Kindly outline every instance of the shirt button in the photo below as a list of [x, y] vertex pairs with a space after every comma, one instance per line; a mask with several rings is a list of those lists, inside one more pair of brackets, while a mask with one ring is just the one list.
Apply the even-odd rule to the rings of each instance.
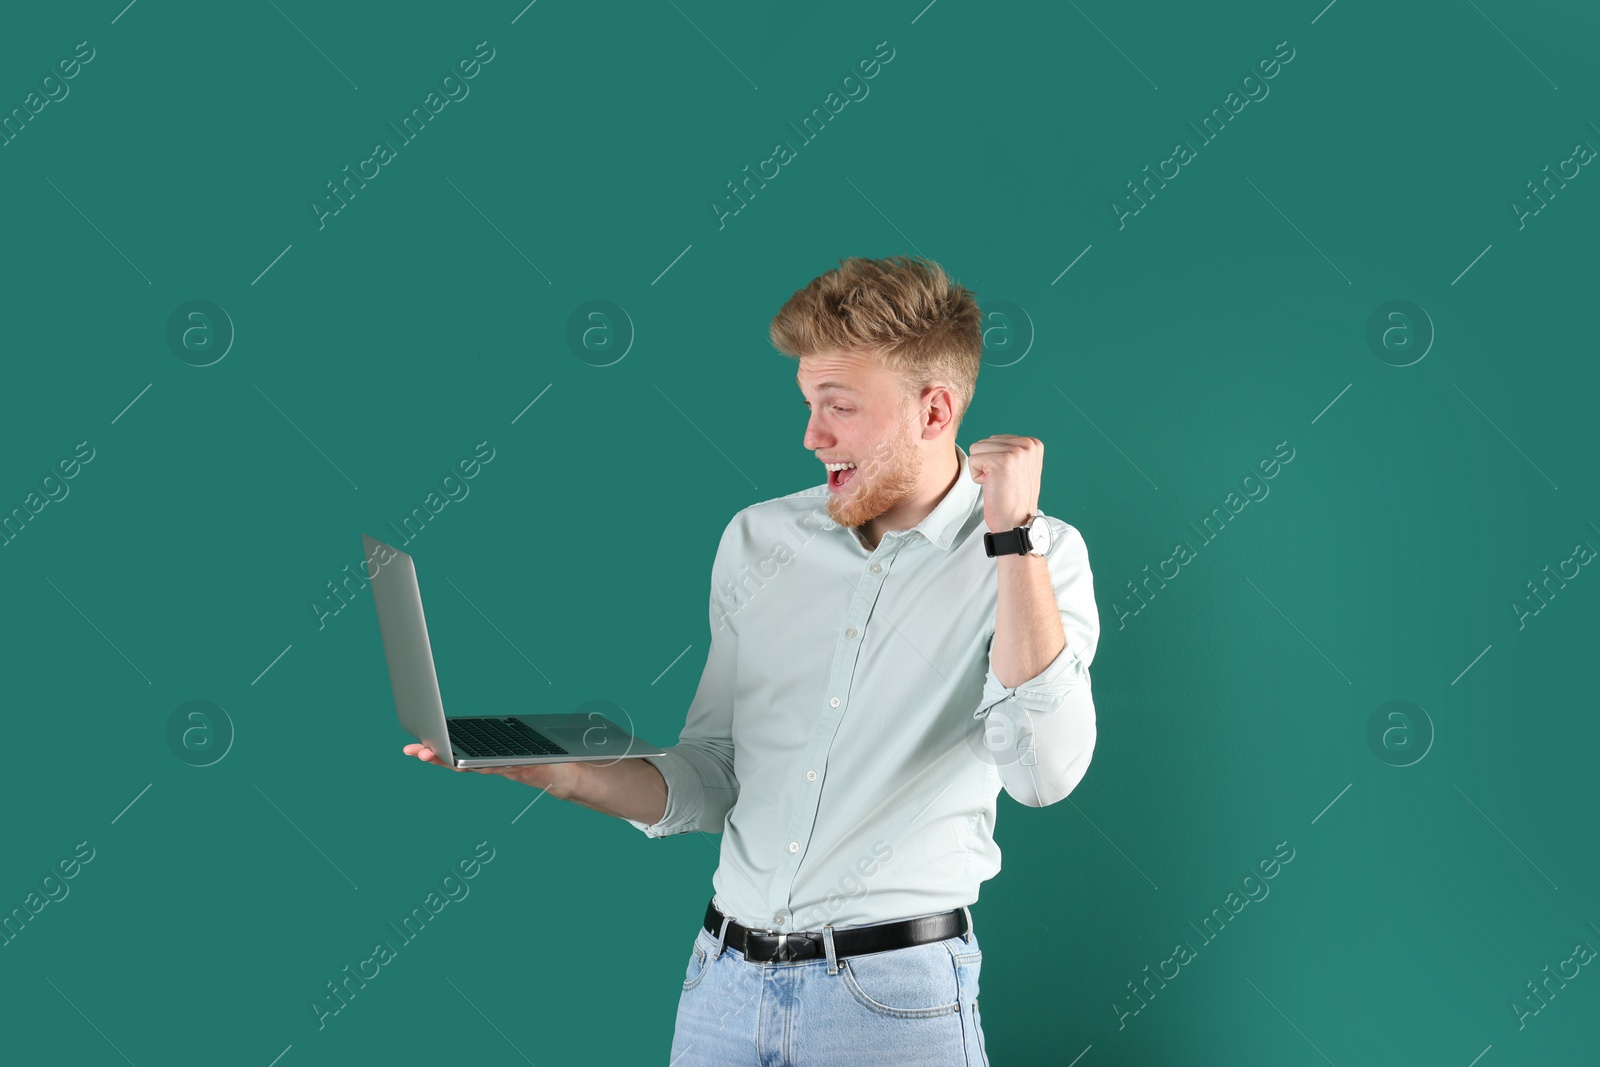
[[852, 627], [846, 630], [847, 637], [855, 637], [858, 631]]
[[775, 925], [783, 925], [785, 921], [784, 917], [780, 914], [774, 916], [774, 921]]
[[840, 706], [841, 700], [837, 697], [832, 697], [829, 702], [831, 707], [836, 707]]
[[879, 573], [883, 570], [880, 564], [875, 563], [871, 565], [870, 570], [873, 573]]
[[814, 770], [806, 771], [806, 777], [808, 781], [813, 781], [817, 779], [817, 774]]
[[791, 841], [788, 846], [789, 851], [793, 853], [797, 852], [799, 848], [799, 843], [795, 841]]

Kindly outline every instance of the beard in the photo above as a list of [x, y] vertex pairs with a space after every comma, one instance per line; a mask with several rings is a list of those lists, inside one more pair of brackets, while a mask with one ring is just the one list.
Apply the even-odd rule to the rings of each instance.
[[912, 495], [920, 479], [923, 457], [910, 431], [909, 411], [892, 435], [874, 447], [872, 458], [859, 463], [855, 476], [841, 492], [829, 492], [827, 510], [831, 520], [843, 527], [858, 527], [883, 515]]

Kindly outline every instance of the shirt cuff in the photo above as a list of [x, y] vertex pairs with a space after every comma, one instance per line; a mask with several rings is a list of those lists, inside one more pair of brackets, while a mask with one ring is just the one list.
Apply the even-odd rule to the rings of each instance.
[[1028, 712], [1048, 712], [1059, 708], [1074, 689], [1081, 684], [1087, 684], [1087, 669], [1078, 658], [1074, 649], [1069, 643], [1048, 666], [1033, 678], [1012, 687], [1002, 685], [995, 673], [991, 664], [987, 672], [980, 706], [973, 714], [974, 719], [985, 719], [996, 704], [1009, 698]]
[[682, 755], [670, 748], [660, 755], [643, 757], [661, 772], [668, 791], [666, 807], [661, 819], [653, 824], [631, 819], [624, 820], [650, 837], [657, 838], [690, 831], [696, 829], [695, 814], [704, 809], [703, 787], [699, 776]]

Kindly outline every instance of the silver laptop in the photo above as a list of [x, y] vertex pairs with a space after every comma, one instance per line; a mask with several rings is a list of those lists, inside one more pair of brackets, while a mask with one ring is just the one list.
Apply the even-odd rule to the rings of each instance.
[[445, 718], [413, 560], [406, 554], [364, 533], [363, 541], [398, 717], [403, 728], [434, 751], [447, 764], [462, 768], [472, 768], [583, 761], [608, 761], [662, 754], [664, 750], [644, 743], [596, 710], [566, 714], [512, 715]]

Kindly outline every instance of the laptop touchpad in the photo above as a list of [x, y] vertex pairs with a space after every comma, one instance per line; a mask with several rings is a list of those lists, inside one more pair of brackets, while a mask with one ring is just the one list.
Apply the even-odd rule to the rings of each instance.
[[593, 745], [605, 745], [608, 731], [604, 726], [599, 727], [563, 727], [547, 728], [540, 731], [547, 737], [569, 751]]

